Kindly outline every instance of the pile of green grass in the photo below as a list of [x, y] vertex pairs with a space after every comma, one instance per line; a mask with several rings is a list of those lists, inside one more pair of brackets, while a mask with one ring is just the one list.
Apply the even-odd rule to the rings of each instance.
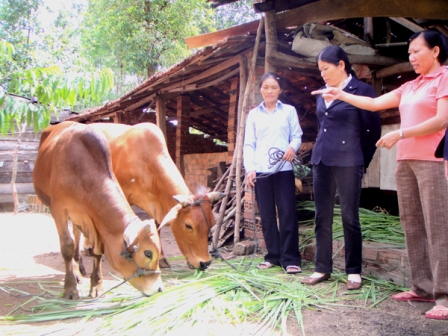
[[[126, 335], [147, 334], [149, 329], [152, 335], [162, 335], [200, 324], [219, 323], [233, 324], [250, 323], [254, 325], [254, 331], [270, 333], [276, 330], [286, 334], [286, 318], [294, 318], [304, 331], [302, 312], [305, 309], [335, 309], [339, 306], [352, 306], [355, 299], [357, 307], [375, 307], [392, 293], [402, 289], [393, 283], [364, 276], [364, 285], [360, 290], [347, 292], [344, 284], [346, 276], [341, 273], [333, 273], [331, 281], [314, 286], [303, 286], [299, 280], [307, 274], [295, 276], [287, 275], [278, 267], [266, 270], [257, 270], [253, 265], [247, 273], [230, 268], [227, 264], [215, 261], [207, 272], [173, 270], [162, 273], [166, 290], [151, 297], [142, 297], [128, 284], [114, 289], [103, 297], [95, 300], [70, 301], [61, 299], [63, 288], [61, 283], [57, 289], [53, 284], [42, 282], [40, 286], [47, 296], [53, 294], [52, 298], [37, 296], [32, 297], [25, 303], [36, 302], [29, 313], [16, 315], [18, 309], [0, 319], [4, 323], [16, 323], [58, 321], [73, 318], [81, 318], [83, 322], [102, 315], [100, 328], [92, 332], [96, 335]], [[243, 269], [250, 261], [250, 257], [232, 261], [238, 269]], [[1, 290], [12, 293], [15, 288], [0, 286]], [[82, 329], [82, 323], [77, 323], [78, 327]], [[254, 261], [260, 262], [259, 258]]]
[[[398, 216], [389, 215], [387, 212], [381, 210], [377, 211], [373, 211], [362, 208], [359, 208], [359, 215], [362, 231], [362, 236], [364, 241], [368, 241], [389, 244], [399, 248], [405, 248], [405, 240], [403, 231]], [[336, 205], [334, 209], [333, 228], [333, 239], [339, 240], [343, 240], [343, 231], [340, 205]], [[310, 226], [314, 225], [314, 218], [311, 219], [300, 221], [300, 225], [307, 225], [311, 227], [300, 231], [303, 236], [301, 242], [301, 247], [311, 244], [311, 242], [314, 237], [314, 229]], [[298, 203], [298, 210], [310, 214], [314, 214], [315, 210], [315, 204], [311, 201], [306, 201]]]

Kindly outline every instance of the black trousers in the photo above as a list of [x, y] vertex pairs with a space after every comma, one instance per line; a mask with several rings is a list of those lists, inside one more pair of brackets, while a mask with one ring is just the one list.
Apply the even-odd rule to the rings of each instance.
[[347, 167], [343, 167], [327, 166], [321, 163], [313, 166], [313, 183], [316, 213], [315, 218], [316, 252], [315, 259], [315, 271], [322, 273], [332, 273], [333, 265], [333, 258], [332, 229], [336, 189], [338, 192], [341, 208], [345, 247], [345, 270], [347, 274], [360, 274], [362, 270], [362, 236], [359, 218], [359, 205], [363, 172], [363, 166]]
[[[268, 253], [265, 256], [265, 260], [273, 264], [281, 266], [285, 268], [292, 265], [301, 266], [301, 258], [298, 246], [299, 241], [298, 234], [298, 222], [296, 209], [294, 175], [292, 171], [281, 171], [267, 177], [261, 178], [256, 180], [255, 187], [256, 196], [261, 218], [262, 229]], [[278, 226], [277, 224], [277, 214], [279, 221]]]

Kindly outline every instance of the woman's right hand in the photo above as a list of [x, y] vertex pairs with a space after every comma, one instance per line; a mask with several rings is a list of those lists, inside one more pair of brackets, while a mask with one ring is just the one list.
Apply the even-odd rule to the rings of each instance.
[[246, 174], [246, 180], [247, 184], [250, 188], [254, 187], [256, 180], [256, 174], [255, 170], [253, 170]]
[[311, 94], [314, 95], [322, 94], [323, 99], [327, 101], [332, 101], [340, 98], [342, 92], [343, 91], [338, 88], [333, 87], [329, 87], [329, 88], [313, 91], [312, 90]]

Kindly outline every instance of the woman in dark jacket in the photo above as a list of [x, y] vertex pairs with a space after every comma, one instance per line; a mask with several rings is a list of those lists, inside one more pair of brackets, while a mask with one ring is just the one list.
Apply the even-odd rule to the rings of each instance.
[[[341, 101], [325, 102], [322, 96], [318, 96], [316, 113], [318, 120], [319, 131], [313, 151], [311, 161], [313, 165], [313, 180], [316, 212], [315, 223], [316, 244], [315, 271], [312, 275], [302, 280], [304, 284], [313, 285], [330, 278], [333, 266], [332, 234], [333, 214], [336, 191], [338, 194], [341, 207], [345, 246], [345, 270], [348, 275], [347, 289], [359, 289], [362, 284], [361, 276], [362, 264], [362, 237], [358, 211], [361, 191], [361, 183], [364, 172], [371, 160], [376, 149], [375, 144], [381, 134], [381, 125], [379, 116]], [[356, 95], [375, 97], [375, 92], [372, 87], [357, 79], [351, 67], [346, 53], [339, 46], [328, 46], [322, 50], [317, 59], [319, 69], [327, 87], [336, 87]]]

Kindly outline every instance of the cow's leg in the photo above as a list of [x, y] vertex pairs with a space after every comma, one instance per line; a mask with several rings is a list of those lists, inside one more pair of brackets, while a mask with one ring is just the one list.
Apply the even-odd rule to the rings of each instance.
[[77, 279], [75, 274], [73, 265], [74, 261], [75, 251], [75, 244], [70, 234], [68, 226], [68, 219], [63, 209], [58, 210], [56, 206], [52, 206], [51, 211], [53, 217], [55, 221], [60, 241], [61, 251], [65, 264], [66, 271], [64, 285], [64, 292], [63, 297], [64, 299], [75, 300], [79, 299], [79, 295], [77, 289]]
[[[81, 232], [79, 228], [76, 224], [73, 224], [73, 232], [75, 247], [74, 263], [74, 267], [78, 266], [78, 267], [74, 269], [76, 273], [75, 274], [77, 277], [77, 281], [78, 283], [82, 283], [82, 276], [86, 276], [86, 272], [83, 263], [82, 257], [80, 253], [80, 242]], [[80, 274], [76, 274], [79, 273], [75, 270], [79, 270]]]
[[161, 254], [159, 260], [159, 267], [162, 268], [171, 268], [171, 266], [164, 254], [162, 245], [161, 247]]
[[98, 297], [103, 290], [102, 283], [103, 282], [102, 277], [102, 267], [101, 263], [102, 255], [93, 255], [94, 260], [93, 264], [93, 268], [91, 276], [91, 284], [89, 296], [93, 298], [94, 298]]

